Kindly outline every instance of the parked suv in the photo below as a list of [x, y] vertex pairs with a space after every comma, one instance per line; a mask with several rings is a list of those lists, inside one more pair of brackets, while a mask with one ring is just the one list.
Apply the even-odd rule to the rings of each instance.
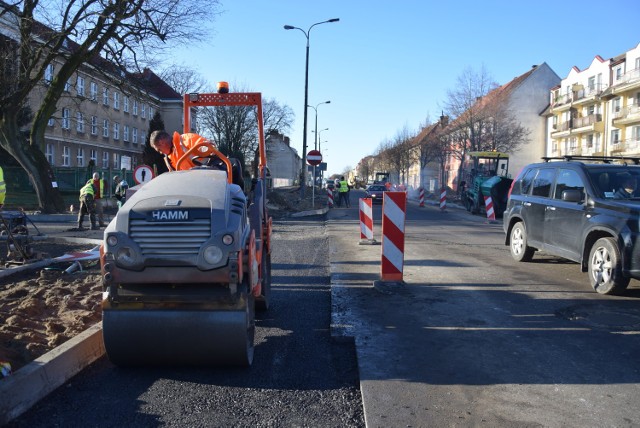
[[504, 216], [505, 244], [509, 246], [511, 254], [516, 261], [529, 262], [537, 250], [578, 262], [583, 272], [587, 271], [591, 286], [600, 294], [619, 294], [626, 289], [631, 278], [640, 279], [640, 244], [639, 240], [640, 216], [640, 192], [637, 187], [640, 174], [639, 158], [574, 156], [561, 158], [544, 158], [544, 162], [527, 165], [519, 174], [512, 184]]

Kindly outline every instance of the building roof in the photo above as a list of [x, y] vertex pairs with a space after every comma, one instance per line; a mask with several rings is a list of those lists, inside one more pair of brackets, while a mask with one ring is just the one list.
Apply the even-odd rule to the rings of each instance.
[[151, 70], [149, 68], [145, 68], [142, 73], [135, 73], [131, 75], [136, 81], [148, 91], [155, 95], [162, 100], [169, 100], [171, 99], [182, 100], [182, 96]]

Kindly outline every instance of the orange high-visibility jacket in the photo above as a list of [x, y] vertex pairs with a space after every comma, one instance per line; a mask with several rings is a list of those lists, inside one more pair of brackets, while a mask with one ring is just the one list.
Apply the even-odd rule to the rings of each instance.
[[[173, 138], [173, 150], [168, 156], [173, 167], [176, 168], [177, 162], [189, 149], [201, 143], [206, 143], [213, 146], [213, 143], [198, 134], [192, 133], [180, 134], [174, 131]], [[185, 160], [180, 166], [180, 170], [186, 170], [196, 166], [191, 160], [197, 156], [192, 156], [191, 159]]]

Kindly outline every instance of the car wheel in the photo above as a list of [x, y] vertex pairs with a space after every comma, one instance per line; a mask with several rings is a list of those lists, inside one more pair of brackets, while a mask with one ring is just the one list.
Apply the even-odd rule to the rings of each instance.
[[519, 262], [529, 262], [533, 257], [535, 250], [534, 248], [528, 246], [527, 241], [527, 236], [525, 227], [523, 222], [517, 222], [512, 228], [510, 236], [510, 251], [513, 258]]
[[620, 252], [614, 239], [610, 237], [598, 239], [591, 249], [589, 258], [588, 271], [590, 282], [595, 291], [601, 294], [618, 294], [624, 291], [630, 282], [630, 278], [624, 277], [622, 273], [621, 258]]

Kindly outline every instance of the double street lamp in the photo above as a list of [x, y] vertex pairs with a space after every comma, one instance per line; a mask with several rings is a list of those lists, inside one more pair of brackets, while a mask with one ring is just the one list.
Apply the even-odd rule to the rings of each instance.
[[329, 100], [324, 102], [323, 102], [316, 105], [315, 107], [311, 105], [306, 106], [312, 108], [313, 108], [315, 112], [315, 131], [313, 131], [315, 134], [315, 138], [314, 149], [317, 150], [318, 148], [318, 127], [317, 129], [318, 123], [318, 117], [317, 110], [319, 106], [323, 104], [328, 104], [332, 102]]
[[309, 27], [307, 31], [306, 31], [301, 28], [289, 25], [284, 25], [284, 30], [298, 29], [304, 34], [307, 41], [306, 46], [305, 84], [304, 110], [303, 129], [303, 142], [302, 165], [302, 170], [301, 197], [304, 197], [306, 184], [306, 162], [307, 140], [307, 116], [308, 94], [308, 82], [309, 60], [309, 38], [311, 29], [315, 26], [326, 23], [338, 22], [340, 18], [335, 18], [320, 22], [315, 23]]

